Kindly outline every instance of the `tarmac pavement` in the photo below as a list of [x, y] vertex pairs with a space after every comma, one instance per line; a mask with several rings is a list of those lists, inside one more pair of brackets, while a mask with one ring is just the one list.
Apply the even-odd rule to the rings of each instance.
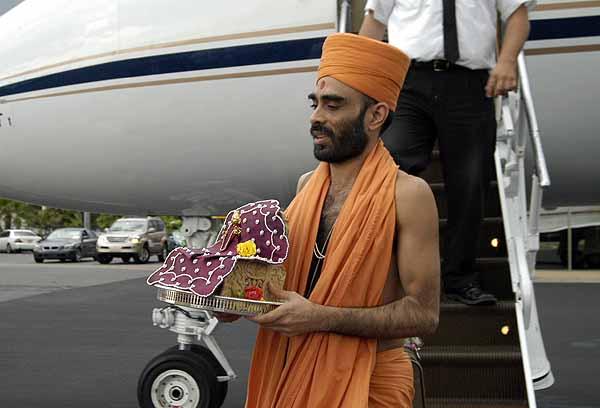
[[[95, 262], [34, 264], [31, 254], [0, 255], [0, 407], [53, 408], [85, 407], [114, 408], [137, 407], [136, 388], [139, 374], [150, 359], [175, 343], [176, 335], [151, 325], [151, 309], [165, 305], [155, 299], [155, 290], [146, 285], [144, 279], [158, 264], [137, 265], [117, 263], [102, 265]], [[600, 304], [600, 284], [536, 284], [536, 293], [544, 338], [556, 381], [552, 388], [537, 394], [538, 408], [600, 408], [600, 390], [598, 386], [600, 355], [600, 321], [597, 316]], [[256, 328], [253, 323], [243, 319], [235, 323], [219, 325], [216, 336], [239, 378], [231, 383], [223, 408], [243, 408], [247, 375]]]

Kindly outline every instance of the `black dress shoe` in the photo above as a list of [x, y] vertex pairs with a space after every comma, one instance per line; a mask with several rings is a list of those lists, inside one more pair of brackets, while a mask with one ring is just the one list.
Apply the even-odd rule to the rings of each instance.
[[449, 300], [453, 300], [469, 305], [493, 305], [497, 303], [497, 300], [495, 296], [491, 294], [483, 292], [479, 286], [475, 284], [471, 284], [462, 288], [449, 290], [446, 293], [446, 295]]

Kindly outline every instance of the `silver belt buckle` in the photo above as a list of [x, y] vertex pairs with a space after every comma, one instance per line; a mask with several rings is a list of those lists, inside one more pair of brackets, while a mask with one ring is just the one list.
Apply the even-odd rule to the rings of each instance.
[[447, 71], [450, 67], [450, 62], [446, 60], [443, 60], [439, 59], [437, 60], [433, 60], [433, 70], [437, 72], [443, 71]]

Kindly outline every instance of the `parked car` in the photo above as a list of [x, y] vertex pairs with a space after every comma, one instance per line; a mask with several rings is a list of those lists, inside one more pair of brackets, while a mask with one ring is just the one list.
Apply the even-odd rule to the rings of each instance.
[[114, 257], [119, 257], [126, 263], [132, 258], [138, 263], [146, 263], [152, 255], [157, 255], [160, 262], [164, 261], [168, 253], [167, 240], [167, 235], [164, 223], [160, 218], [149, 217], [147, 218], [122, 218], [114, 222], [107, 232], [100, 235], [97, 242], [97, 259], [100, 263], [105, 264], [110, 263]]
[[34, 261], [40, 263], [47, 259], [58, 259], [62, 261], [68, 260], [79, 262], [83, 258], [89, 257], [96, 258], [96, 242], [98, 238], [94, 232], [83, 228], [62, 228], [56, 230], [49, 234], [47, 238], [39, 242], [34, 248]]
[[0, 250], [10, 253], [15, 252], [20, 252], [24, 250], [33, 250], [35, 246], [42, 238], [30, 230], [11, 229], [0, 232]]

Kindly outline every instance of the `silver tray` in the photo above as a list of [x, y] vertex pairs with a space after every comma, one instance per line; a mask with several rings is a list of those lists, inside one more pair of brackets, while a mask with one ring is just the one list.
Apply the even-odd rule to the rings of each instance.
[[212, 311], [246, 316], [250, 316], [267, 313], [273, 310], [282, 304], [278, 302], [263, 301], [217, 296], [202, 297], [192, 293], [177, 290], [162, 288], [158, 288], [157, 298], [161, 301], [174, 305], [208, 310]]

